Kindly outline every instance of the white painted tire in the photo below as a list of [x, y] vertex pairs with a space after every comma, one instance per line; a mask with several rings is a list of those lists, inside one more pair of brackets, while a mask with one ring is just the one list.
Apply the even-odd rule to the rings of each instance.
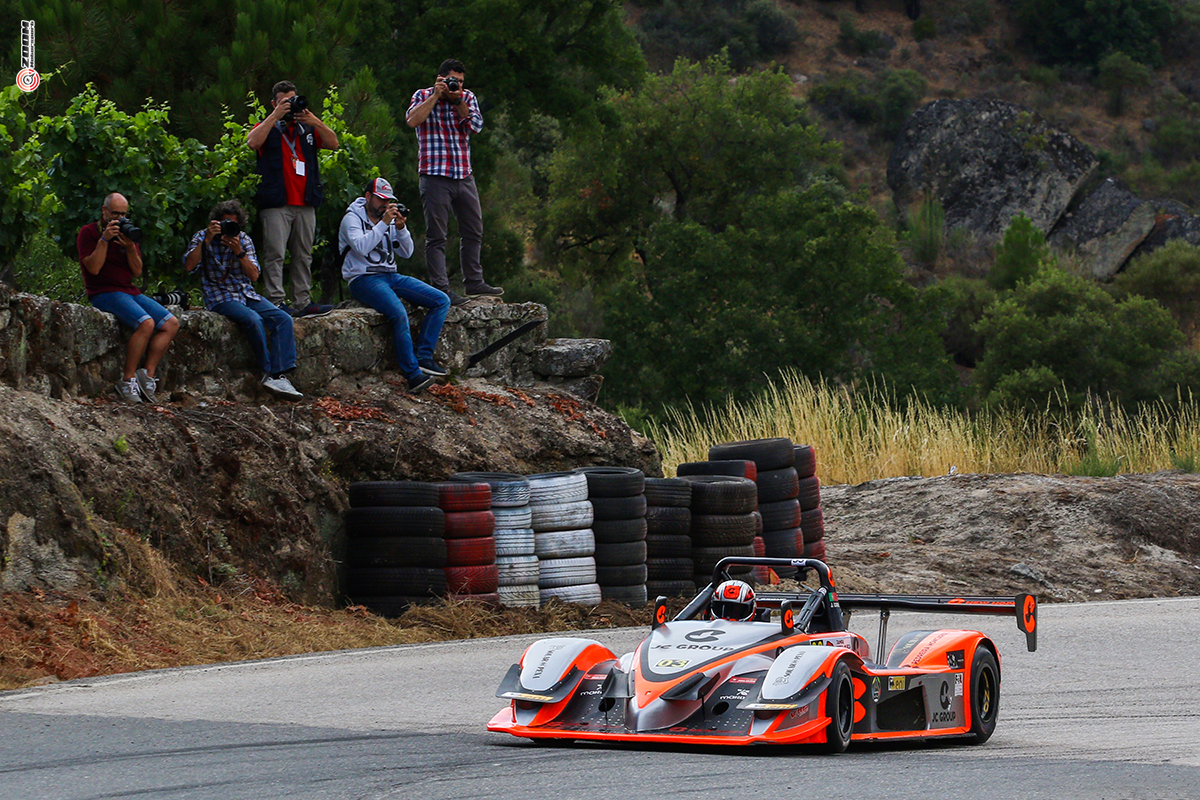
[[528, 476], [530, 491], [530, 504], [559, 503], [577, 502], [588, 498], [588, 488], [586, 475], [582, 473], [566, 472], [555, 472]]
[[596, 583], [596, 570], [594, 558], [589, 557], [579, 557], [575, 558], [547, 559], [539, 562], [539, 587], [545, 589]]
[[535, 554], [542, 559], [574, 558], [594, 555], [596, 551], [596, 544], [593, 531], [589, 528], [577, 530], [541, 532], [535, 533]]
[[497, 592], [502, 605], [508, 607], [527, 607], [538, 608], [540, 604], [540, 590], [536, 584], [509, 586], [499, 586]]
[[590, 528], [594, 518], [592, 504], [586, 499], [578, 502], [564, 503], [530, 504], [531, 526], [536, 532], [574, 530]]
[[530, 507], [526, 504], [519, 507], [506, 508], [492, 506], [492, 512], [495, 518], [495, 525], [496, 529], [505, 528], [518, 529], [531, 528], [532, 513]]
[[590, 605], [598, 605], [602, 599], [601, 589], [598, 584], [592, 583], [591, 584], [568, 586], [553, 588], [544, 588], [540, 590], [540, 597], [542, 604], [553, 598], [566, 602]]
[[539, 559], [535, 556], [530, 555], [526, 556], [497, 557], [498, 586], [536, 585], [539, 579]]
[[536, 551], [535, 532], [530, 528], [522, 529], [497, 529], [494, 534], [496, 545], [496, 557], [505, 557], [534, 555]]

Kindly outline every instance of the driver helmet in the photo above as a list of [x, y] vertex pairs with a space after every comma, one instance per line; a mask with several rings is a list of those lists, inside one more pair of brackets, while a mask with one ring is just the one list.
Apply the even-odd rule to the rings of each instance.
[[727, 580], [716, 587], [710, 605], [710, 611], [713, 619], [724, 619], [734, 621], [747, 621], [754, 618], [756, 611], [756, 604], [754, 591], [750, 585], [740, 580]]

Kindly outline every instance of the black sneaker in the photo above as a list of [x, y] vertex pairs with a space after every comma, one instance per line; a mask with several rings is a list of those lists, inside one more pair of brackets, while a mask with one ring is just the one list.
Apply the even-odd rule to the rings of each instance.
[[301, 310], [293, 312], [293, 316], [298, 318], [319, 317], [325, 316], [329, 314], [333, 311], [333, 305], [310, 303], [308, 306]]
[[503, 287], [494, 287], [484, 283], [473, 286], [465, 287], [466, 295], [471, 298], [478, 297], [498, 297], [503, 295], [504, 291]]
[[423, 375], [419, 378], [412, 378], [408, 379], [408, 392], [414, 394], [421, 392], [433, 385], [435, 381], [434, 377], [430, 375]]
[[469, 302], [467, 297], [464, 297], [448, 289], [444, 289], [443, 291], [449, 298], [451, 306], [462, 306]]
[[427, 375], [438, 377], [444, 377], [450, 374], [449, 370], [432, 359], [419, 360], [419, 367], [421, 371]]

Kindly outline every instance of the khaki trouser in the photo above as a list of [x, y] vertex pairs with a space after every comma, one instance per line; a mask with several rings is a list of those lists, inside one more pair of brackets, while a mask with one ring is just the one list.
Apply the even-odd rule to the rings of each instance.
[[285, 206], [277, 208], [264, 209], [260, 212], [263, 228], [263, 245], [260, 254], [260, 262], [264, 283], [264, 294], [267, 300], [277, 305], [285, 301], [285, 292], [283, 284], [283, 262], [285, 249], [291, 253], [290, 267], [293, 308], [300, 311], [310, 305], [312, 247], [315, 233], [315, 208], [306, 206]]

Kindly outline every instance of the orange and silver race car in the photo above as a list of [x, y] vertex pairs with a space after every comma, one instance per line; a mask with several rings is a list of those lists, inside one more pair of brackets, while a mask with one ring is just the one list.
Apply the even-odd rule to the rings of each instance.
[[[1001, 675], [998, 647], [987, 635], [972, 630], [917, 630], [902, 635], [884, 658], [872, 660], [867, 640], [846, 628], [846, 616], [856, 608], [880, 611], [879, 653], [885, 652], [887, 618], [892, 610], [1014, 616], [1031, 652], [1036, 648], [1037, 606], [1036, 597], [945, 597], [902, 595], [837, 595], [828, 565], [814, 559], [728, 558], [715, 565], [713, 581], [670, 621], [663, 597], [656, 600], [653, 628], [634, 652], [618, 657], [601, 643], [585, 638], [549, 638], [531, 645], [502, 681], [496, 695], [510, 702], [488, 723], [488, 729], [533, 739], [642, 741], [740, 745], [766, 743], [810, 745], [823, 752], [842, 752], [854, 741], [956, 738], [980, 744], [990, 738], [997, 721]], [[798, 567], [798, 578], [814, 571], [820, 582], [814, 589], [802, 584], [798, 592], [758, 594], [749, 620], [713, 619], [710, 613], [714, 592], [733, 565]]]

